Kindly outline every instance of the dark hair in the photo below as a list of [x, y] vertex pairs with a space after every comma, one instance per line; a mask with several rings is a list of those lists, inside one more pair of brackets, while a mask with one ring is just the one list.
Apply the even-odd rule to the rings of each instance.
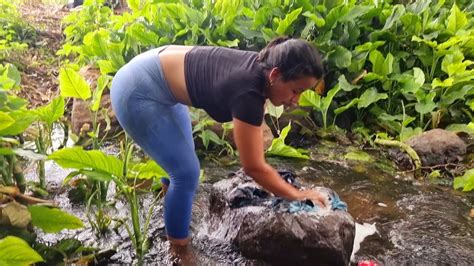
[[319, 79], [323, 76], [324, 72], [321, 57], [317, 49], [305, 40], [297, 39], [293, 39], [289, 37], [278, 37], [269, 42], [266, 47], [261, 50], [257, 59], [266, 71], [277, 66], [281, 72], [283, 80], [287, 81], [309, 76], [315, 77]]

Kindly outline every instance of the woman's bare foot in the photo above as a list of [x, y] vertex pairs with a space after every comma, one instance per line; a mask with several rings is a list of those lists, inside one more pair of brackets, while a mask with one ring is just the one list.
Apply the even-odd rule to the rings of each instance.
[[189, 238], [185, 239], [175, 239], [168, 237], [170, 244], [170, 252], [171, 258], [173, 265], [185, 265], [183, 266], [192, 265], [198, 265], [196, 259], [192, 245], [190, 243], [189, 244], [190, 240]]

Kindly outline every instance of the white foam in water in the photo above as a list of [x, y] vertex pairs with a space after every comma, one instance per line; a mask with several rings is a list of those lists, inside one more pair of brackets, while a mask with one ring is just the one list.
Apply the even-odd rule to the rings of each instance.
[[353, 245], [353, 250], [351, 256], [351, 262], [354, 262], [354, 254], [360, 249], [360, 245], [361, 243], [366, 237], [371, 235], [377, 232], [376, 228], [375, 223], [371, 224], [366, 223], [362, 224], [356, 223], [354, 244]]

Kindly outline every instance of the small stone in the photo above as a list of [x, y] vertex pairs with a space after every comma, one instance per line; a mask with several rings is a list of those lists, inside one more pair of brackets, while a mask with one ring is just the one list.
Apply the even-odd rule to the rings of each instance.
[[387, 204], [380, 202], [376, 204], [378, 205], [378, 206], [386, 208], [384, 207], [387, 207]]
[[474, 218], [474, 209], [473, 207], [470, 211], [470, 217], [473, 218]]

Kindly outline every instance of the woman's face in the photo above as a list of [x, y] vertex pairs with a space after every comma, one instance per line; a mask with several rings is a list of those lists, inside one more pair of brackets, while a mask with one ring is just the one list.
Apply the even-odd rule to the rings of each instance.
[[273, 68], [268, 75], [268, 79], [269, 83], [266, 89], [266, 94], [267, 98], [271, 101], [273, 105], [278, 106], [284, 105], [286, 107], [293, 106], [297, 104], [300, 96], [303, 91], [310, 88], [314, 88], [318, 84], [318, 79], [314, 77], [309, 76], [297, 79], [285, 81], [281, 79], [281, 74], [277, 68]]

